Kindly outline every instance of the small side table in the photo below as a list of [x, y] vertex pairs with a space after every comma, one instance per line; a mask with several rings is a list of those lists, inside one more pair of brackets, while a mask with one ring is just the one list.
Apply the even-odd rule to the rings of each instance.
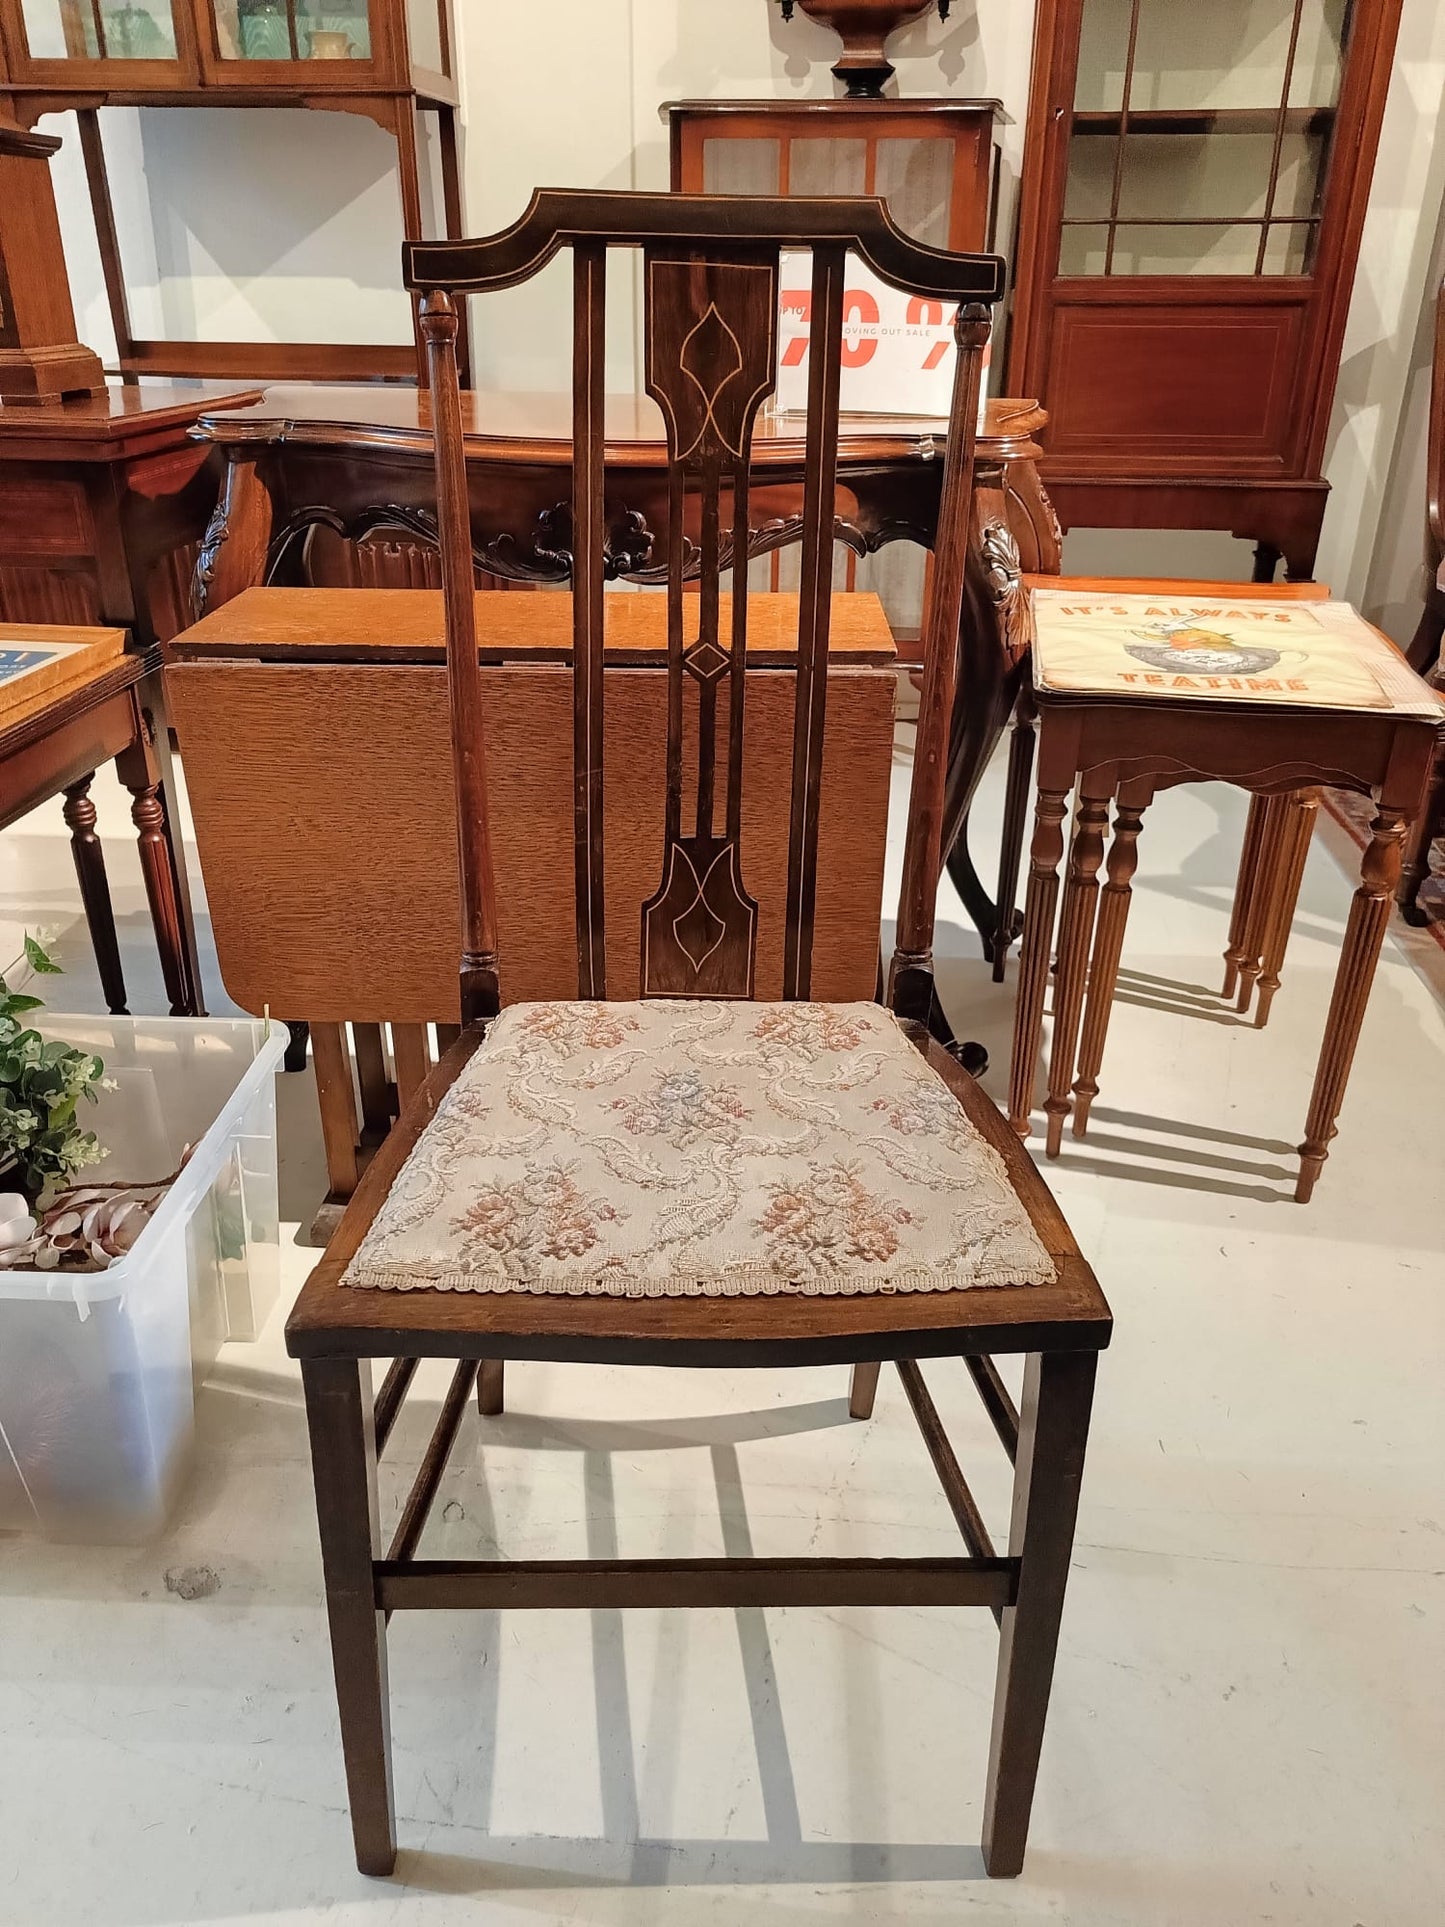
[[[89, 676], [16, 707], [0, 723], [0, 828], [6, 828], [42, 804], [62, 794], [83, 903], [107, 1005], [112, 1013], [126, 1013], [126, 996], [111, 899], [90, 788], [96, 769], [111, 759], [130, 794], [147, 894], [171, 1015], [204, 1015], [187, 877], [172, 835], [169, 796], [174, 794], [168, 728], [161, 686], [159, 649], [119, 654]], [[43, 625], [0, 625], [0, 645], [48, 640], [83, 641], [105, 632]]]
[[[1390, 705], [1371, 709], [1312, 707], [1187, 695], [1141, 685], [1128, 693], [1044, 688], [1035, 650], [1034, 693], [1039, 732], [1038, 789], [1010, 1082], [1009, 1121], [1027, 1137], [1041, 1040], [1068, 796], [1077, 787], [1078, 808], [1058, 933], [1052, 1046], [1046, 1101], [1046, 1155], [1057, 1156], [1071, 1109], [1076, 1135], [1083, 1135], [1097, 1080], [1121, 953], [1142, 817], [1157, 791], [1190, 781], [1226, 781], [1261, 797], [1286, 797], [1320, 784], [1372, 795], [1377, 807], [1349, 917], [1308, 1113], [1295, 1198], [1307, 1203], [1328, 1155], [1400, 872], [1405, 834], [1421, 807], [1437, 738], [1445, 735], [1445, 704], [1416, 677], [1386, 638], [1378, 637], [1381, 656], [1372, 662]], [[1102, 899], [1098, 884], [1112, 799], [1117, 810]], [[1091, 585], [1058, 584], [1083, 597]]]

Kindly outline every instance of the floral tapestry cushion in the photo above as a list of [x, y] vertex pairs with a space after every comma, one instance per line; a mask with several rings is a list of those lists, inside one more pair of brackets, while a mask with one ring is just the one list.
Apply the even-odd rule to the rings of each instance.
[[907, 1292], [1052, 1282], [1056, 1273], [996, 1154], [887, 1009], [872, 1004], [656, 1002], [516, 1004], [503, 1011], [441, 1102], [342, 1279], [350, 1287], [662, 1296]]

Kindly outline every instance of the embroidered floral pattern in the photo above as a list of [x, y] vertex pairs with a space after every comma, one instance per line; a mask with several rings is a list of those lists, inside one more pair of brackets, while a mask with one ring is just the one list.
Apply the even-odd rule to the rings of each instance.
[[759, 1221], [772, 1263], [781, 1274], [840, 1270], [850, 1264], [881, 1265], [894, 1257], [900, 1247], [899, 1228], [914, 1224], [914, 1215], [904, 1206], [883, 1199], [864, 1185], [857, 1164], [839, 1160], [826, 1167], [812, 1166], [802, 1180], [784, 1180], [769, 1186], [767, 1208]]
[[737, 1124], [749, 1117], [748, 1108], [736, 1091], [724, 1086], [709, 1086], [695, 1069], [667, 1072], [650, 1091], [611, 1100], [610, 1107], [615, 1110], [624, 1129], [635, 1135], [657, 1135], [679, 1149], [687, 1149], [710, 1136], [732, 1137]]
[[506, 1262], [510, 1276], [523, 1276], [527, 1259], [565, 1260], [579, 1258], [597, 1246], [602, 1226], [620, 1223], [620, 1212], [605, 1199], [583, 1193], [570, 1166], [555, 1165], [530, 1173], [524, 1183], [516, 1187], [487, 1186], [451, 1221], [454, 1230], [462, 1234], [460, 1254], [465, 1265], [480, 1252], [494, 1253]]
[[641, 1029], [640, 1023], [626, 1005], [597, 1002], [522, 1005], [519, 1026], [529, 1038], [549, 1043], [560, 1056], [569, 1056], [578, 1051], [604, 1051], [616, 1049]]
[[526, 1004], [504, 1010], [439, 1104], [343, 1278], [349, 1287], [658, 1296], [907, 1292], [1051, 1282], [1055, 1274], [997, 1155], [890, 1014], [878, 1006], [658, 1001], [643, 1004]]
[[810, 1060], [824, 1055], [856, 1050], [870, 1030], [870, 1020], [858, 1018], [856, 1006], [840, 1006], [792, 1002], [762, 1007], [762, 1013], [752, 1027], [751, 1035], [761, 1042], [781, 1047]]

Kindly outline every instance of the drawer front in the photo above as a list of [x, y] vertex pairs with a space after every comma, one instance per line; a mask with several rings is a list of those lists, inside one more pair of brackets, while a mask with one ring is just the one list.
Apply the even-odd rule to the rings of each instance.
[[0, 562], [17, 562], [34, 558], [90, 556], [94, 550], [93, 524], [84, 489], [79, 483], [65, 480], [33, 480], [28, 477], [9, 475], [0, 470]]

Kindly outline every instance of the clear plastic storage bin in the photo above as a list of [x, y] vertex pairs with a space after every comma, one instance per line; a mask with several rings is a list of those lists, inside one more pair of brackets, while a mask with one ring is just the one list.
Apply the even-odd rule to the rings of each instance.
[[192, 1154], [133, 1248], [106, 1270], [95, 1274], [0, 1270], [0, 1529], [35, 1529], [55, 1539], [137, 1542], [159, 1531], [183, 1475], [193, 1434], [194, 1392], [226, 1338], [255, 1338], [280, 1292], [275, 1077], [287, 1041], [286, 1027], [249, 1020], [66, 1017], [44, 1011], [37, 1020], [43, 1034], [98, 1053], [117, 1089], [102, 1091], [87, 1120], [110, 1153], [92, 1172], [102, 1180], [151, 1180], [175, 1172], [188, 1145]]

